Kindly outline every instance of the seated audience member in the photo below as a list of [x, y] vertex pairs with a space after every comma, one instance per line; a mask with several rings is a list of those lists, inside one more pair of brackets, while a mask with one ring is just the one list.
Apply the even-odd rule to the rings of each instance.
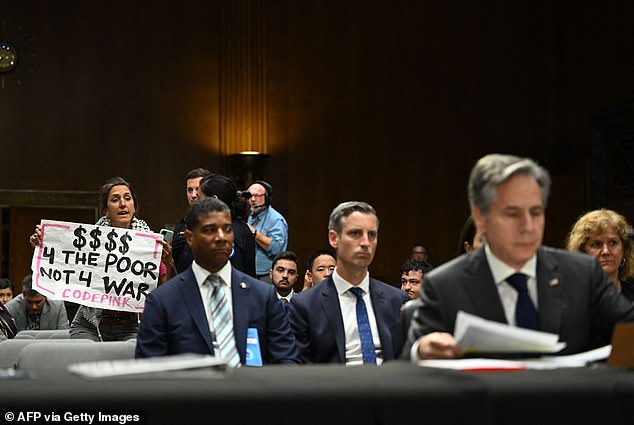
[[476, 227], [472, 217], [470, 215], [465, 222], [460, 237], [458, 246], [457, 255], [460, 255], [466, 253], [470, 253], [475, 250], [479, 248], [483, 243], [483, 237]]
[[186, 226], [185, 237], [192, 250], [194, 260], [190, 268], [151, 292], [147, 297], [137, 337], [136, 357], [150, 357], [184, 353], [214, 354], [224, 359], [230, 367], [247, 364], [247, 332], [253, 328], [257, 334], [263, 364], [299, 362], [298, 350], [285, 313], [276, 295], [274, 286], [258, 280], [232, 267], [229, 261], [233, 243], [233, 231], [230, 210], [226, 204], [216, 198], [206, 198], [195, 202], [189, 207], [185, 216]]
[[421, 243], [418, 243], [412, 246], [411, 259], [422, 261], [428, 261], [428, 253], [427, 249], [425, 245]]
[[341, 203], [331, 212], [328, 228], [329, 243], [336, 251], [336, 267], [333, 274], [312, 289], [295, 295], [289, 307], [289, 319], [299, 347], [302, 361], [306, 363], [338, 363], [348, 365], [377, 364], [398, 358], [402, 348], [403, 340], [400, 321], [400, 307], [407, 299], [407, 295], [394, 287], [370, 277], [368, 270], [375, 254], [378, 241], [379, 220], [373, 207], [363, 202], [354, 201]]
[[308, 260], [306, 272], [304, 278], [303, 291], [319, 283], [331, 275], [335, 268], [336, 264], [336, 254], [334, 250], [330, 249], [320, 249], [313, 252]]
[[272, 268], [270, 271], [270, 279], [276, 289], [277, 296], [285, 310], [288, 311], [288, 305], [292, 298], [293, 294], [293, 288], [298, 279], [298, 262], [297, 255], [290, 251], [282, 251], [275, 256], [272, 263]]
[[200, 186], [199, 195], [201, 199], [208, 197], [214, 197], [224, 202], [231, 210], [234, 239], [233, 250], [230, 259], [231, 265], [235, 268], [251, 276], [256, 277], [255, 261], [256, 255], [256, 246], [255, 239], [248, 225], [239, 218], [239, 214], [236, 210], [237, 203], [240, 203], [235, 184], [231, 179], [225, 176], [217, 174], [211, 174], [201, 179]]
[[11, 300], [14, 295], [14, 288], [13, 284], [10, 279], [6, 278], [0, 278], [0, 303], [5, 304]]
[[11, 315], [6, 308], [1, 302], [0, 304], [0, 342], [8, 339], [12, 339], [18, 332], [16, 327], [15, 322]]
[[634, 320], [634, 305], [619, 295], [607, 279], [596, 260], [586, 255], [542, 246], [546, 204], [550, 188], [550, 177], [547, 171], [529, 159], [508, 155], [491, 154], [481, 158], [472, 169], [468, 189], [472, 215], [477, 226], [485, 238], [485, 246], [469, 255], [463, 255], [435, 269], [426, 275], [421, 292], [422, 302], [413, 316], [404, 355], [417, 359], [461, 357], [464, 353], [453, 337], [456, 315], [461, 310], [486, 319], [520, 327], [555, 333], [566, 346], [559, 354], [572, 354], [592, 349], [599, 339], [609, 339], [616, 322]]
[[417, 298], [421, 288], [424, 274], [430, 272], [433, 268], [430, 264], [424, 261], [409, 259], [401, 267], [401, 290], [407, 293], [409, 301], [410, 300]]
[[[190, 266], [193, 259], [189, 245], [186, 242], [184, 236], [185, 227], [184, 218], [174, 227], [174, 234], [172, 242], [172, 254], [177, 272], [180, 273], [184, 271]], [[201, 179], [206, 176], [212, 174], [209, 170], [202, 168], [197, 168], [189, 171], [185, 176], [186, 190], [186, 196], [188, 205], [199, 199], [200, 194], [199, 190]]]
[[628, 235], [632, 232], [632, 227], [623, 216], [613, 210], [599, 209], [583, 214], [572, 227], [567, 239], [567, 249], [571, 251], [584, 252], [597, 258], [601, 267], [608, 277], [609, 281], [614, 284], [617, 291], [621, 293], [631, 301], [634, 301], [634, 284], [631, 280], [634, 276], [634, 253], [632, 249], [632, 242]]
[[22, 282], [22, 293], [7, 303], [6, 308], [14, 320], [18, 331], [27, 330], [45, 330], [68, 329], [69, 325], [67, 313], [63, 301], [53, 300], [49, 299], [32, 288], [32, 279], [31, 275], [27, 275]]

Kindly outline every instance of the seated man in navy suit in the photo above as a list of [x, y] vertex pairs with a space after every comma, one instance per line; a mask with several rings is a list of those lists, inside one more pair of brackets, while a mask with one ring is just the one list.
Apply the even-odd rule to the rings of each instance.
[[471, 173], [468, 190], [472, 216], [484, 240], [484, 246], [469, 255], [465, 254], [435, 269], [425, 276], [421, 296], [422, 302], [413, 318], [403, 355], [416, 359], [461, 357], [463, 353], [453, 336], [457, 312], [461, 310], [494, 321], [557, 334], [566, 345], [561, 354], [571, 354], [585, 351], [608, 342], [616, 322], [634, 320], [634, 306], [616, 292], [613, 285], [609, 284], [596, 259], [589, 256], [541, 246], [545, 221], [545, 210], [550, 187], [549, 173], [532, 160], [509, 155], [492, 154], [479, 159]]
[[207, 198], [192, 203], [185, 216], [186, 226], [185, 237], [192, 250], [194, 260], [190, 268], [163, 284], [148, 295], [137, 336], [136, 357], [148, 357], [184, 353], [216, 354], [224, 358], [229, 366], [247, 365], [247, 332], [257, 332], [263, 364], [278, 363], [299, 363], [298, 350], [284, 310], [277, 298], [274, 286], [255, 279], [231, 267], [229, 260], [233, 242], [232, 222], [229, 207], [217, 198]]
[[294, 296], [290, 304], [289, 319], [299, 347], [302, 361], [308, 363], [339, 363], [348, 365], [377, 364], [397, 358], [400, 354], [403, 343], [399, 312], [401, 306], [407, 299], [407, 295], [398, 289], [370, 277], [368, 268], [373, 259], [377, 247], [379, 222], [374, 208], [363, 202], [345, 202], [336, 207], [330, 215], [328, 236], [330, 245], [336, 250], [336, 266], [333, 274], [319, 284]]

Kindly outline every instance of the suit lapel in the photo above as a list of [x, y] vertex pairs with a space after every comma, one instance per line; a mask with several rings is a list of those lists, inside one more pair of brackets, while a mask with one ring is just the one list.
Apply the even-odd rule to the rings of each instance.
[[[243, 363], [244, 363], [246, 354], [246, 346], [247, 330], [249, 322], [249, 285], [247, 281], [243, 279], [239, 273], [232, 267], [232, 280], [231, 285], [233, 318], [234, 338], [236, 342], [236, 347]], [[236, 314], [238, 312], [241, 314]]]
[[57, 323], [52, 323], [51, 307], [49, 303], [48, 298], [44, 304], [40, 318], [41, 318], [40, 325], [40, 329], [57, 329]]
[[555, 333], [559, 333], [562, 318], [563, 304], [563, 291], [562, 286], [567, 282], [561, 282], [562, 278], [558, 271], [558, 262], [541, 247], [537, 254], [537, 281], [538, 307], [539, 327], [541, 331]]
[[329, 276], [326, 281], [318, 285], [317, 289], [321, 291], [321, 305], [327, 319], [330, 327], [334, 336], [340, 361], [345, 363], [345, 335], [338, 294], [333, 280], [331, 276]]
[[187, 271], [179, 275], [180, 281], [178, 282], [179, 286], [179, 290], [197, 328], [209, 349], [210, 353], [214, 353], [209, 324], [206, 315], [198, 284], [191, 268], [191, 266]]
[[468, 264], [465, 269], [464, 284], [463, 286], [474, 306], [474, 311], [469, 313], [475, 314], [483, 318], [501, 323], [507, 323], [506, 318], [500, 297], [486, 257], [484, 249], [479, 249], [467, 257]]
[[387, 305], [382, 288], [379, 287], [371, 277], [370, 279], [369, 286], [372, 303], [372, 307], [374, 312], [382, 350], [384, 359], [391, 359], [396, 357], [395, 353], [392, 352], [393, 343], [391, 333], [388, 325], [388, 321], [383, 318], [389, 314]]

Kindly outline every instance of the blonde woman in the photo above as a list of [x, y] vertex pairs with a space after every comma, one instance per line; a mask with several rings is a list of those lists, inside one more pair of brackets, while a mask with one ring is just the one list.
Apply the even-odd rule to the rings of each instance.
[[604, 209], [599, 209], [588, 212], [581, 216], [573, 226], [567, 238], [567, 249], [571, 251], [584, 252], [597, 258], [609, 281], [613, 283], [618, 291], [630, 300], [634, 302], [634, 284], [631, 280], [634, 276], [634, 253], [629, 235], [632, 231], [632, 227], [622, 215], [612, 210]]

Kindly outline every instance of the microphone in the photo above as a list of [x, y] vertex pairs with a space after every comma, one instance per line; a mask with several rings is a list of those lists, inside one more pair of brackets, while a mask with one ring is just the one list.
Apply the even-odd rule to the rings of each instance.
[[267, 206], [266, 202], [265, 204], [255, 205], [252, 206], [252, 209], [260, 208], [266, 206]]

